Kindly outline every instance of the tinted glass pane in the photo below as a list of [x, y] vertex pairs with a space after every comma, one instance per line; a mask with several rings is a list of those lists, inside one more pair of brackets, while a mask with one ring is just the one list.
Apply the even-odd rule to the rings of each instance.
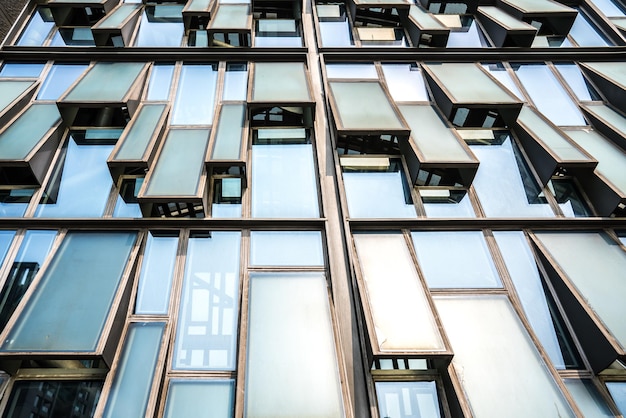
[[213, 65], [183, 65], [181, 72], [177, 93], [174, 105], [171, 123], [177, 125], [209, 125], [213, 123], [214, 105], [217, 77], [217, 67]]
[[587, 379], [564, 379], [567, 388], [585, 417], [607, 418], [616, 416], [611, 411], [598, 391], [591, 381]]
[[86, 64], [54, 64], [46, 78], [38, 95], [38, 100], [57, 100], [78, 78], [88, 67]]
[[322, 247], [322, 237], [320, 232], [314, 231], [251, 231], [251, 265], [282, 266], [324, 266], [324, 261]]
[[425, 417], [432, 418], [437, 418], [441, 416], [438, 401], [436, 383], [431, 381], [422, 381], [418, 382], [375, 382], [380, 417], [399, 418]]
[[157, 64], [152, 67], [148, 89], [147, 100], [167, 100], [169, 97], [169, 92], [171, 84], [173, 72], [174, 72], [174, 65], [159, 65]]
[[165, 410], [165, 418], [198, 417], [205, 416], [213, 418], [229, 418], [233, 416], [234, 396], [234, 380], [214, 380], [196, 379], [192, 380], [176, 379], [171, 379], [169, 386]]
[[617, 406], [619, 410], [622, 414], [626, 414], [626, 382], [607, 382], [606, 385]]

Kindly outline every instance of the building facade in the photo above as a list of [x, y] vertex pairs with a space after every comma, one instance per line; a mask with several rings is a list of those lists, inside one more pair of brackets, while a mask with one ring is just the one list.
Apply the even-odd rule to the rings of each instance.
[[0, 412], [3, 417], [503, 417], [617, 417], [626, 412], [626, 181], [626, 7], [617, 0], [304, 0], [29, 0], [0, 47]]

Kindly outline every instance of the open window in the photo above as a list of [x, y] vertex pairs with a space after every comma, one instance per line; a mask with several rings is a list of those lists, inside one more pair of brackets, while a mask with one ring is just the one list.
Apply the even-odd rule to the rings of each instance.
[[247, 47], [251, 46], [252, 40], [251, 41], [252, 22], [251, 5], [248, 3], [237, 4], [227, 3], [221, 3], [216, 6], [216, 10], [208, 25], [208, 46], [227, 47]]
[[609, 103], [623, 112], [626, 111], [626, 65], [618, 62], [609, 63], [605, 62], [597, 63], [581, 63], [580, 67], [584, 73], [597, 87], [604, 95]]
[[496, 6], [480, 6], [477, 10], [478, 17], [496, 47], [531, 47], [538, 29], [530, 24], [517, 19]]
[[139, 4], [129, 4], [123, 3], [114, 9], [96, 24], [91, 28], [96, 46], [109, 46], [120, 47], [129, 46], [136, 25], [139, 20], [143, 7]]
[[302, 17], [301, 2], [290, 0], [252, 0], [255, 25], [254, 46], [261, 47], [301, 47], [303, 44], [301, 22]]
[[551, 0], [541, 1], [541, 2], [530, 0], [498, 0], [496, 5], [510, 15], [517, 19], [530, 24], [537, 29], [538, 42], [543, 38], [547, 44], [551, 37], [565, 37], [569, 32], [578, 14], [577, 10], [566, 6], [558, 2]]

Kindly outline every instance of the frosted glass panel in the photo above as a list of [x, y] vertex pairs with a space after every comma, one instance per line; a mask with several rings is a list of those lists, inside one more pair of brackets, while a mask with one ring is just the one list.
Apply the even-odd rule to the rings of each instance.
[[595, 94], [592, 98], [592, 90], [585, 80], [580, 70], [577, 65], [572, 63], [573, 64], [555, 64], [555, 66], [579, 100], [586, 101], [595, 99]]
[[246, 101], [247, 93], [247, 84], [248, 76], [247, 65], [244, 63], [235, 63], [233, 64], [227, 64], [224, 81], [223, 94], [222, 101], [231, 100], [235, 100]]
[[20, 81], [8, 80], [0, 80], [0, 112], [4, 111], [6, 107], [14, 101], [28, 89], [36, 83], [33, 81], [26, 81], [18, 80]]
[[200, 417], [221, 418], [229, 418], [233, 416], [234, 394], [235, 385], [233, 380], [183, 379], [172, 379], [170, 381], [166, 404], [164, 418], [171, 418]]
[[251, 231], [251, 265], [256, 266], [323, 266], [324, 262], [321, 233], [317, 231]]
[[165, 110], [166, 105], [162, 104], [145, 104], [135, 116], [132, 126], [128, 130], [124, 142], [115, 156], [114, 160], [142, 160], [150, 142], [156, 130], [162, 127], [159, 121]]
[[341, 394], [329, 307], [327, 282], [323, 274], [253, 274], [250, 278], [248, 340], [246, 369], [245, 410], [244, 415], [249, 418], [272, 417], [280, 416], [305, 418], [312, 417], [343, 417]]
[[407, 351], [444, 350], [445, 348], [428, 301], [428, 297], [419, 278], [403, 235], [399, 233], [361, 234], [353, 234], [365, 287], [369, 305], [373, 318], [375, 335], [371, 337], [377, 340], [373, 342], [382, 351]]
[[215, 144], [212, 152], [211, 159], [218, 160], [239, 160], [241, 155], [242, 138], [244, 134], [244, 124], [246, 116], [246, 108], [244, 104], [224, 104], [221, 109], [217, 126], [217, 132], [215, 136]]
[[149, 233], [141, 269], [135, 310], [135, 314], [168, 314], [169, 301], [178, 244], [178, 236], [161, 236]]
[[174, 65], [153, 65], [150, 77], [148, 88], [147, 100], [168, 100], [171, 83], [174, 70]]
[[574, 415], [527, 333], [505, 295], [481, 296], [467, 296], [434, 297], [436, 306], [455, 354], [452, 363], [461, 381], [474, 416], [481, 417], [496, 417], [505, 416], [509, 418], [546, 417], [573, 417]]
[[585, 417], [604, 418], [611, 418], [615, 416], [611, 411], [604, 400], [601, 396], [596, 388], [590, 380], [586, 379], [582, 380], [576, 379], [563, 379], [567, 388]]
[[0, 135], [0, 160], [25, 160], [41, 141], [46, 138], [48, 133], [52, 127], [58, 124], [61, 118], [56, 104], [33, 104]]
[[382, 68], [386, 83], [392, 97], [396, 101], [427, 101], [429, 100], [421, 70], [408, 64], [383, 64]]
[[351, 218], [416, 218], [415, 206], [409, 199], [407, 203], [406, 186], [406, 180], [399, 171], [391, 172], [346, 172], [342, 173], [349, 212]]
[[481, 231], [453, 231], [423, 232], [411, 232], [418, 260], [427, 283], [430, 288], [479, 288], [498, 287], [502, 286], [483, 235]]
[[130, 88], [144, 68], [144, 63], [104, 62], [100, 62], [93, 66], [89, 71], [62, 101], [83, 102], [98, 101], [121, 102], [128, 92]]
[[122, 275], [136, 238], [136, 232], [70, 232], [65, 238], [34, 292], [29, 299], [22, 313], [8, 335], [2, 346], [2, 351], [78, 351], [89, 352], [94, 351], [100, 338], [116, 292], [122, 279]]
[[563, 270], [571, 282], [578, 290], [589, 306], [598, 316], [622, 346], [626, 346], [626, 323], [624, 319], [623, 300], [622, 296], [626, 290], [626, 282], [623, 275], [626, 270], [626, 253], [619, 245], [602, 232], [565, 232], [561, 233], [539, 232], [535, 234], [545, 246], [548, 252]]
[[239, 258], [241, 234], [237, 232], [211, 232], [211, 236], [206, 238], [190, 238], [187, 255], [175, 344], [173, 368], [195, 370], [235, 370], [238, 308], [239, 274]]
[[424, 418], [440, 418], [441, 414], [438, 401], [436, 383], [432, 381], [420, 381], [416, 382], [375, 382], [378, 401], [379, 416], [387, 418], [411, 418], [415, 417]]
[[312, 100], [308, 89], [307, 74], [303, 63], [256, 63], [254, 70], [254, 77], [252, 97], [252, 101], [271, 102], [308, 102]]
[[317, 189], [315, 180], [316, 176], [313, 159], [313, 147], [309, 144], [277, 144], [273, 145], [252, 145], [252, 216], [273, 218], [277, 217], [296, 218], [315, 218], [319, 216]]
[[214, 104], [217, 80], [217, 66], [211, 65], [183, 65], [180, 76], [176, 97], [174, 104], [171, 125], [211, 125], [213, 121], [215, 102]]
[[147, 322], [145, 323], [130, 323], [127, 335], [112, 385], [103, 417], [108, 418], [114, 418], [122, 416], [140, 417], [145, 415], [151, 387], [165, 325], [161, 322]]

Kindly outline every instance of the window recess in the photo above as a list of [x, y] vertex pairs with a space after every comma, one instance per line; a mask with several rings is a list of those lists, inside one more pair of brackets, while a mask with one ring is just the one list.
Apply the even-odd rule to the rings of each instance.
[[455, 127], [481, 127], [486, 128], [510, 126], [515, 122], [523, 103], [477, 63], [430, 63], [423, 65], [424, 73], [433, 93], [434, 98], [438, 106]]
[[251, 47], [251, 42], [252, 20], [251, 7], [249, 3], [241, 4], [221, 3], [216, 6], [216, 10], [208, 25], [208, 46], [227, 47]]
[[354, 29], [354, 33], [362, 46], [376, 46], [380, 45], [395, 46], [406, 46], [405, 34], [402, 22], [408, 20], [407, 17], [411, 3], [404, 0], [386, 0], [382, 1], [360, 0], [347, 0], [346, 6], [352, 18]]
[[252, 2], [253, 4], [253, 14], [255, 21], [255, 28], [254, 45], [264, 47], [302, 47], [301, 26], [301, 19], [302, 13], [301, 6], [301, 2], [292, 0], [288, 1], [280, 0], [256, 0]]
[[403, 13], [401, 16], [405, 27], [411, 39], [413, 46], [418, 47], [445, 47], [448, 41], [450, 29], [444, 25], [431, 14], [420, 7], [416, 5], [411, 5], [408, 14], [405, 18]]
[[586, 176], [577, 176], [578, 180], [582, 185], [587, 195], [590, 199], [599, 215], [604, 216], [624, 216], [626, 212], [626, 175], [626, 152], [595, 130], [572, 130], [564, 131], [573, 141], [596, 159], [598, 163], [593, 173]]
[[146, 78], [148, 64], [140, 63], [112, 62], [97, 62], [56, 102], [66, 125], [70, 127], [119, 127], [124, 128], [137, 109]]
[[603, 231], [593, 232], [536, 232], [531, 237], [539, 250], [539, 256], [547, 271], [549, 278], [566, 313], [594, 372], [598, 373], [609, 367], [614, 361], [626, 359], [626, 330], [623, 319], [623, 305], [620, 296], [624, 290], [623, 272], [626, 267], [626, 254], [619, 244]]
[[618, 62], [605, 63], [580, 63], [580, 68], [585, 75], [589, 78], [604, 96], [610, 104], [623, 112], [626, 112], [626, 64]]
[[108, 46], [119, 47], [130, 46], [131, 39], [133, 35], [135, 27], [140, 17], [143, 7], [139, 4], [130, 4], [122, 3], [110, 12], [96, 24], [91, 29], [96, 46]]
[[36, 79], [6, 79], [4, 78], [0, 80], [0, 126], [7, 126], [9, 121], [17, 115], [32, 99], [39, 84]]
[[477, 8], [477, 16], [489, 36], [493, 42], [495, 47], [531, 47], [538, 29], [530, 24], [519, 20], [497, 7], [491, 6], [482, 6]]
[[552, 35], [563, 36], [567, 36], [574, 22], [578, 13], [575, 9], [571, 8], [552, 0], [497, 0], [496, 5], [510, 15], [522, 21], [530, 24], [538, 29], [537, 36], [548, 36]]
[[63, 133], [63, 127], [58, 109], [54, 103], [34, 103], [20, 114], [10, 125], [6, 125], [0, 132], [0, 184], [12, 186], [40, 186], [47, 172]]
[[213, 0], [188, 0], [182, 11], [183, 19], [185, 30], [206, 30], [212, 14], [213, 10], [217, 7], [217, 3]]
[[205, 217], [208, 197], [206, 182], [205, 158], [210, 133], [210, 129], [170, 129], [161, 146], [159, 153], [149, 171], [137, 198], [144, 216], [149, 217]]
[[598, 163], [592, 156], [574, 142], [546, 118], [531, 107], [524, 106], [517, 119], [515, 131], [519, 139], [536, 171], [542, 186], [546, 185], [556, 171], [561, 170], [577, 170], [583, 177], [586, 170], [589, 176]]
[[[478, 168], [479, 162], [466, 144], [444, 120], [432, 105], [420, 105], [402, 104], [398, 107], [411, 129], [411, 136], [407, 139], [401, 138], [400, 147], [407, 163], [411, 176], [412, 185], [429, 186], [470, 186]], [[424, 179], [425, 173], [431, 173], [437, 172], [436, 178]]]
[[419, 0], [422, 6], [431, 13], [436, 14], [452, 14], [461, 15], [474, 13], [476, 10], [479, 2], [476, 0]]
[[153, 163], [157, 149], [164, 135], [170, 108], [168, 104], [162, 103], [142, 103], [133, 118], [125, 128], [107, 162], [114, 183], [117, 183], [121, 175], [143, 175]]
[[19, 360], [62, 364], [64, 360], [85, 365], [84, 361], [94, 360], [93, 364], [100, 364], [101, 359], [106, 366], [110, 366], [120, 337], [130, 297], [132, 281], [128, 279], [132, 272], [138, 248], [137, 232], [104, 232], [70, 231], [65, 236], [49, 263], [31, 286], [1, 335], [0, 360], [7, 365]]
[[82, 0], [78, 1], [74, 0], [36, 0], [37, 4], [43, 5], [49, 7], [55, 22], [57, 26], [90, 26], [96, 23], [116, 6], [120, 0]]

